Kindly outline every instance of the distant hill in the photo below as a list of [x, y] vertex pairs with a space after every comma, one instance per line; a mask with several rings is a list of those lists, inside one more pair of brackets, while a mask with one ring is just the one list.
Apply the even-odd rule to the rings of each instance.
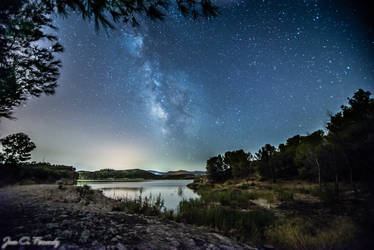
[[205, 174], [205, 171], [196, 171], [180, 170], [164, 172], [161, 172], [153, 170], [148, 170], [152, 173], [156, 174], [162, 178], [165, 179], [193, 179], [197, 177]]
[[206, 171], [192, 171], [192, 173], [198, 176], [201, 176], [206, 174]]
[[165, 175], [170, 175], [168, 176], [175, 175], [180, 175], [193, 174], [188, 171], [184, 170], [178, 170], [176, 171], [169, 171], [164, 174]]
[[162, 172], [154, 170], [145, 170], [153, 174], [158, 175], [164, 175], [165, 173], [166, 172]]
[[78, 171], [79, 175], [79, 179], [84, 180], [95, 180], [116, 179], [160, 179], [159, 176], [152, 173], [148, 171], [139, 169], [120, 170], [108, 169], [100, 169], [102, 170], [94, 171]]
[[203, 171], [193, 171], [181, 170], [164, 172], [153, 170], [132, 169], [126, 170], [102, 169], [97, 171], [78, 171], [80, 180], [99, 180], [122, 179], [144, 179], [148, 180], [167, 179], [193, 179], [206, 173]]
[[169, 171], [164, 174], [165, 175], [198, 175], [196, 176], [204, 175], [205, 173], [205, 171], [194, 171], [182, 170], [178, 170], [176, 171]]

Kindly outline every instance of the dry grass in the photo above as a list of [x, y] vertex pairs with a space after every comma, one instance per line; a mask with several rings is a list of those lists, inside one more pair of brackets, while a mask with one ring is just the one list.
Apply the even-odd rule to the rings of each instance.
[[339, 249], [348, 243], [354, 240], [358, 233], [357, 227], [352, 220], [346, 217], [337, 217], [323, 225], [317, 225], [313, 222], [307, 219], [299, 218], [288, 219], [283, 223], [269, 227], [265, 232], [266, 237], [273, 243], [286, 249]]

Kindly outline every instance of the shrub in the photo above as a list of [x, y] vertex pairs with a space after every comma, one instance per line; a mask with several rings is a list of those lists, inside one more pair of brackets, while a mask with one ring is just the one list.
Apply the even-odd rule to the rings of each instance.
[[76, 188], [76, 192], [77, 191], [81, 199], [87, 200], [89, 201], [93, 200], [94, 196], [94, 190], [93, 190], [89, 187], [91, 186], [85, 185], [81, 186], [77, 186]]
[[173, 212], [169, 210], [166, 209], [164, 205], [164, 201], [161, 197], [160, 193], [155, 199], [151, 194], [147, 197], [142, 197], [142, 193], [140, 193], [138, 197], [134, 199], [124, 198], [119, 201], [119, 204], [113, 209], [116, 210], [125, 211], [131, 213], [135, 213], [147, 215], [154, 216], [164, 215], [165, 217], [169, 217], [173, 216]]

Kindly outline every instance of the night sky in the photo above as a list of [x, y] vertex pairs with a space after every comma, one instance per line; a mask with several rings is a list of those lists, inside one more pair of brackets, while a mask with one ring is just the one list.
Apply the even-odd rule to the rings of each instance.
[[33, 153], [33, 160], [72, 165], [79, 169], [93, 170], [103, 168], [127, 169], [134, 168], [165, 170], [185, 169], [202, 170], [208, 157], [230, 150], [241, 149], [254, 153], [265, 143], [277, 145], [295, 134], [305, 134], [324, 127], [329, 118], [328, 114], [336, 112], [358, 88], [374, 92], [374, 65], [372, 31], [361, 22], [360, 13], [350, 6], [344, 5], [342, 1], [312, 0], [234, 1], [227, 0], [218, 2], [220, 13], [215, 19], [195, 21], [182, 17], [172, 6], [164, 22], [143, 20], [138, 28], [123, 25], [114, 30], [96, 32], [93, 23], [81, 20], [80, 16], [72, 14], [66, 18], [56, 18], [57, 34], [66, 51], [60, 56], [63, 66], [56, 95], [33, 99], [16, 111], [17, 121], [3, 120], [0, 124], [2, 136], [21, 131], [27, 133], [38, 147]]

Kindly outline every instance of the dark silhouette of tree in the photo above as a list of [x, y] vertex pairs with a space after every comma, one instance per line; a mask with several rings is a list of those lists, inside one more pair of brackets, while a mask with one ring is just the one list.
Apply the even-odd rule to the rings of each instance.
[[242, 149], [240, 150], [230, 152], [226, 152], [224, 156], [224, 162], [227, 166], [231, 168], [233, 178], [247, 177], [252, 171], [251, 166], [251, 161], [252, 157], [251, 153], [245, 153]]
[[139, 20], [145, 17], [149, 18], [152, 20], [163, 20], [169, 7], [175, 4], [183, 16], [190, 16], [194, 18], [203, 17], [213, 17], [217, 15], [218, 11], [217, 7], [212, 4], [210, 0], [126, 0], [44, 0], [40, 0], [40, 1], [56, 10], [60, 14], [67, 15], [72, 10], [81, 13], [83, 19], [93, 20], [97, 29], [101, 26], [105, 28], [114, 28], [116, 23], [131, 23], [134, 25], [139, 25]]
[[267, 178], [271, 178], [273, 183], [276, 182], [276, 176], [274, 164], [272, 164], [272, 160], [275, 155], [276, 151], [275, 147], [269, 144], [267, 144], [261, 148], [256, 154], [256, 159], [257, 157], [259, 167], [259, 171], [261, 175]]
[[348, 98], [348, 102], [349, 106], [342, 105], [341, 108], [342, 111], [330, 117], [330, 121], [327, 125], [328, 132], [327, 139], [334, 147], [333, 153], [343, 160], [340, 171], [344, 176], [348, 176], [350, 182], [354, 187], [355, 179], [366, 179], [374, 175], [373, 167], [374, 157], [372, 151], [374, 147], [374, 99], [370, 98], [371, 93], [359, 89], [353, 96], [352, 98]]
[[224, 156], [212, 157], [207, 161], [207, 173], [209, 181], [225, 181], [229, 178], [247, 178], [252, 174], [251, 165], [255, 165], [258, 174], [265, 179], [271, 179], [273, 183], [278, 179], [302, 179], [319, 182], [321, 192], [330, 192], [328, 186], [321, 184], [333, 182], [335, 186], [334, 200], [339, 199], [340, 183], [351, 183], [353, 189], [357, 194], [356, 181], [360, 183], [360, 190], [366, 182], [370, 194], [374, 194], [374, 150], [374, 102], [370, 92], [359, 89], [352, 98], [348, 98], [348, 105], [342, 105], [340, 112], [330, 116], [330, 120], [327, 124], [327, 135], [322, 129], [305, 136], [296, 135], [288, 139], [285, 144], [280, 144], [277, 149], [268, 143], [258, 151], [253, 159], [250, 153], [246, 153], [242, 150], [226, 152]]
[[9, 135], [4, 138], [3, 137], [0, 141], [2, 145], [3, 154], [3, 160], [5, 164], [16, 164], [22, 162], [27, 161], [31, 159], [31, 151], [35, 149], [36, 147], [35, 145], [27, 135], [23, 133], [19, 133], [15, 134]]
[[5, 161], [5, 157], [3, 153], [1, 151], [0, 154], [0, 163], [3, 163]]
[[206, 168], [207, 172], [207, 177], [209, 181], [214, 182], [219, 182], [224, 181], [230, 178], [231, 178], [231, 169], [226, 165], [224, 163], [223, 159], [221, 155], [218, 155], [207, 160]]
[[324, 133], [321, 129], [309, 135], [302, 137], [301, 142], [297, 147], [295, 156], [295, 160], [296, 164], [300, 166], [299, 168], [300, 176], [303, 177], [307, 177], [311, 179], [317, 176], [318, 182], [321, 187], [321, 167], [319, 153], [323, 144], [324, 138]]
[[275, 155], [274, 159], [273, 159], [272, 163], [275, 164], [274, 169], [276, 169], [276, 173], [277, 177], [282, 178], [284, 178], [297, 177], [299, 173], [298, 172], [298, 167], [295, 163], [295, 159], [297, 147], [299, 146], [302, 137], [300, 135], [296, 135], [292, 137], [287, 139], [286, 143], [284, 144], [279, 145], [279, 148]]
[[[49, 95], [54, 94], [61, 65], [60, 61], [55, 59], [55, 54], [63, 52], [63, 47], [57, 42], [59, 38], [45, 31], [57, 29], [52, 24], [52, 18], [56, 13], [67, 16], [71, 11], [80, 13], [83, 19], [93, 20], [96, 28], [114, 28], [115, 24], [126, 23], [138, 25], [141, 18], [149, 18], [153, 20], [163, 20], [170, 5], [174, 2], [183, 15], [197, 18], [201, 16], [210, 17], [217, 15], [217, 8], [208, 0], [86, 0], [0, 0], [0, 7], [0, 118], [12, 118], [13, 109], [32, 96], [38, 97], [44, 94]], [[49, 45], [41, 46], [45, 41], [49, 41]]]
[[[13, 109], [18, 106], [30, 96], [34, 96], [38, 97], [42, 94], [54, 94], [57, 83], [57, 78], [59, 74], [60, 61], [54, 58], [54, 54], [63, 51], [62, 47], [57, 41], [57, 37], [46, 33], [43, 30], [47, 28], [55, 29], [49, 16], [52, 10], [36, 1], [12, 0], [5, 0], [0, 2], [0, 106], [0, 117], [11, 118]], [[50, 44], [44, 47], [38, 44], [38, 42], [48, 40]]]

